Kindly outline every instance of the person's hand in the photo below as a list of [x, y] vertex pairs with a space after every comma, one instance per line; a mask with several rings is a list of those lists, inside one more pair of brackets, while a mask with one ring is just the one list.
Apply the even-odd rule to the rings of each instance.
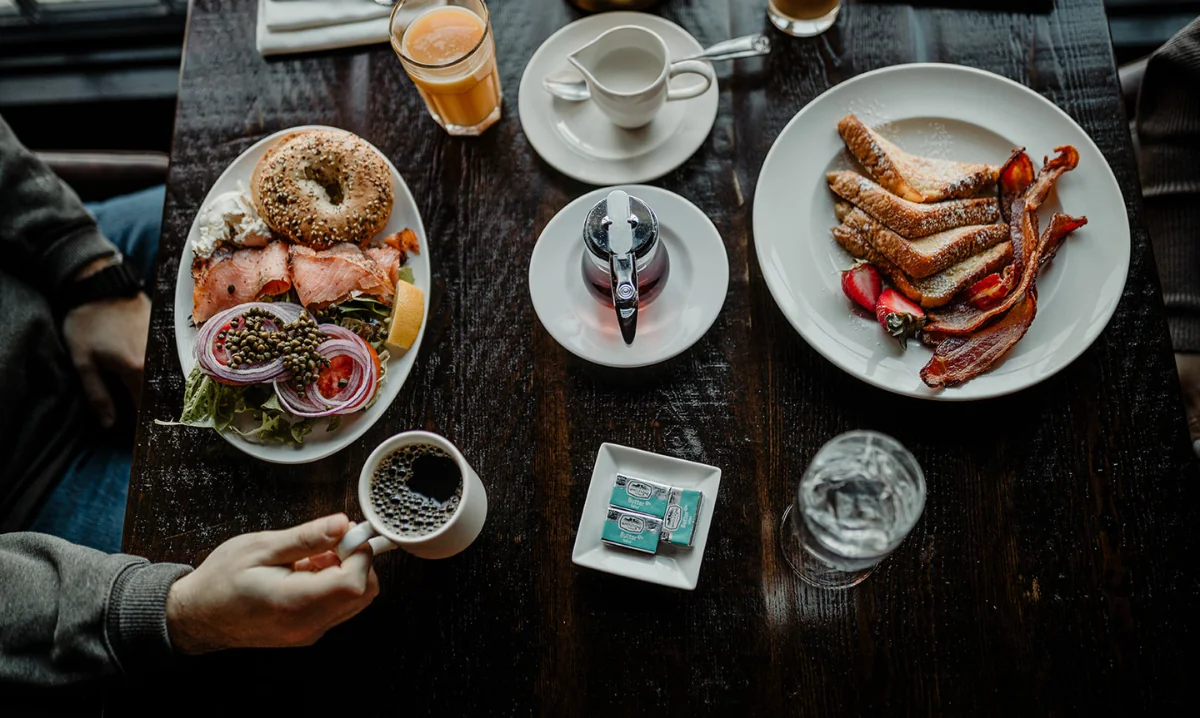
[[[99, 423], [107, 429], [115, 422], [115, 407], [103, 377], [106, 372], [117, 376], [129, 392], [136, 406], [139, 401], [150, 316], [151, 301], [143, 292], [134, 297], [105, 300], [84, 304], [70, 311], [64, 319], [63, 328], [64, 339], [81, 381], [84, 393]], [[75, 278], [82, 279], [107, 265], [108, 259], [87, 266]]]
[[1175, 359], [1181, 385], [1181, 389], [1187, 416], [1188, 426], [1196, 453], [1200, 456], [1200, 353], [1175, 353]]
[[234, 647], [277, 647], [306, 646], [315, 643], [327, 630], [361, 612], [378, 594], [379, 586], [369, 546], [364, 546], [341, 562], [332, 551], [352, 525], [344, 514], [336, 514], [285, 530], [261, 532], [234, 537], [222, 544], [193, 572], [175, 581], [168, 594], [166, 608], [168, 633], [175, 650], [186, 655]]

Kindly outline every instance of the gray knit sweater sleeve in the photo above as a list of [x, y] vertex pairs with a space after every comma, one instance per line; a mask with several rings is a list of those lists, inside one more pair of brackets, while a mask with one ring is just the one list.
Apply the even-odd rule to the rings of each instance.
[[1141, 149], [1140, 166], [1148, 225], [1161, 280], [1173, 345], [1177, 352], [1200, 352], [1200, 18], [1190, 24], [1154, 53], [1148, 64], [1138, 99], [1136, 126]]
[[115, 254], [117, 250], [99, 231], [93, 218], [83, 206], [75, 192], [63, 182], [31, 152], [20, 143], [6, 123], [0, 117], [0, 219], [0, 269], [8, 269], [13, 276], [19, 276], [46, 294], [52, 294], [92, 260]]
[[173, 655], [164, 615], [167, 593], [175, 580], [193, 570], [180, 564], [151, 564], [145, 559], [121, 554], [109, 555], [50, 536], [33, 533], [0, 534], [0, 681], [48, 686], [65, 684], [118, 672], [135, 673], [167, 663]]

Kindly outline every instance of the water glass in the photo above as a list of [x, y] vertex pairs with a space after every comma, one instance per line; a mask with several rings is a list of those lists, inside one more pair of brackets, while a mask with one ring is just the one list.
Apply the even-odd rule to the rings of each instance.
[[842, 589], [856, 585], [866, 579], [878, 564], [901, 544], [923, 512], [926, 490], [923, 472], [912, 454], [891, 437], [872, 431], [852, 431], [834, 438], [820, 449], [798, 485], [794, 502], [784, 511], [780, 527], [781, 548], [786, 561], [803, 581], [819, 588]]
[[776, 28], [787, 34], [800, 37], [815, 36], [829, 29], [835, 23], [842, 0], [769, 0], [767, 13], [770, 21]]

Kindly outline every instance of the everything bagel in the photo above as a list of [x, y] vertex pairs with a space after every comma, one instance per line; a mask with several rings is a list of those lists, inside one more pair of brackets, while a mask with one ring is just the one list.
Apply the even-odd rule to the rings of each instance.
[[261, 217], [274, 232], [296, 243], [320, 250], [341, 242], [365, 243], [386, 226], [393, 204], [393, 188], [390, 168], [384, 159], [362, 139], [348, 132], [329, 130], [308, 130], [286, 136], [268, 150], [255, 167], [250, 183], [252, 199]]

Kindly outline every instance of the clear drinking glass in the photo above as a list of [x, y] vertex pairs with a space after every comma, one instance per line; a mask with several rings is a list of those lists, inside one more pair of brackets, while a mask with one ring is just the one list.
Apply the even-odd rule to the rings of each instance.
[[482, 0], [400, 0], [393, 9], [390, 22], [391, 45], [423, 98], [433, 119], [451, 135], [478, 136], [501, 117], [502, 93], [495, 57], [495, 48], [488, 9]]
[[787, 562], [803, 581], [820, 588], [841, 589], [856, 585], [866, 579], [880, 562], [899, 546], [923, 512], [926, 490], [923, 472], [912, 454], [891, 437], [872, 431], [852, 431], [836, 437], [821, 448], [800, 481], [794, 502], [784, 511], [780, 527], [781, 548]]
[[842, 0], [769, 0], [767, 13], [770, 21], [777, 29], [794, 36], [805, 37], [817, 35], [829, 29], [835, 23]]

